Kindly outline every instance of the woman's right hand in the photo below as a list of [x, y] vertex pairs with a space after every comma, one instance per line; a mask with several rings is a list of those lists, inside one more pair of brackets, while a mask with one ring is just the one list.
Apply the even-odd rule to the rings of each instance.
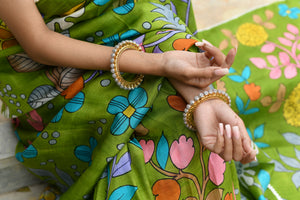
[[193, 86], [200, 88], [205, 88], [228, 73], [228, 69], [230, 68], [233, 63], [236, 52], [235, 49], [230, 50], [226, 57], [218, 48], [206, 43], [201, 43], [200, 48], [206, 52], [201, 53], [197, 53], [185, 51], [171, 51], [163, 53], [163, 57], [162, 68], [164, 76], [179, 81], [188, 85]]

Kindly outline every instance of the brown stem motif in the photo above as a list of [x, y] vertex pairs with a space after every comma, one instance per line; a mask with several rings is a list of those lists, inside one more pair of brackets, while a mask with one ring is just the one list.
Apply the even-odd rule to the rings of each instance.
[[[206, 169], [205, 164], [203, 158], [203, 153], [205, 150], [205, 148], [200, 142], [199, 134], [197, 134], [198, 139], [200, 148], [200, 160], [202, 168], [202, 188], [196, 176], [195, 175], [190, 173], [184, 172], [180, 169], [178, 173], [169, 172], [169, 171], [163, 169], [158, 166], [151, 160], [149, 162], [156, 170], [162, 174], [167, 176], [172, 177], [176, 180], [178, 180], [182, 178], [187, 178], [193, 181], [197, 190], [199, 196], [199, 200], [204, 200], [204, 192], [207, 184], [209, 180], [209, 175], [206, 175]], [[194, 198], [192, 197], [188, 197], [188, 199]]]
[[175, 180], [178, 180], [182, 178], [187, 178], [193, 181], [197, 190], [199, 197], [201, 197], [203, 195], [201, 190], [200, 185], [196, 176], [190, 173], [184, 172], [181, 170], [179, 170], [179, 173], [175, 173], [167, 171], [159, 167], [151, 160], [149, 162], [156, 170], [162, 174], [170, 177], [174, 177]]
[[200, 160], [202, 168], [202, 181], [203, 179], [202, 184], [201, 195], [199, 195], [199, 200], [204, 200], [204, 194], [206, 186], [209, 180], [209, 175], [206, 176], [206, 171], [205, 164], [203, 158], [203, 152], [207, 149], [201, 144], [200, 140], [201, 141], [199, 133], [196, 134], [198, 139], [200, 150]]
[[197, 191], [200, 198], [202, 195], [202, 193], [199, 182], [196, 176], [190, 173], [183, 172], [182, 170], [179, 170], [179, 174], [175, 177], [175, 180], [178, 180], [182, 178], [187, 178], [193, 181], [197, 189]]

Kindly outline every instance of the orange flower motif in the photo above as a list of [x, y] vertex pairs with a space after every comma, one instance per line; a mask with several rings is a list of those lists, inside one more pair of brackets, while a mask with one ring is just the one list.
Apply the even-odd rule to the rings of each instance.
[[233, 200], [233, 194], [231, 193], [227, 193], [224, 200]]
[[65, 99], [71, 99], [76, 96], [77, 93], [81, 91], [84, 87], [84, 82], [83, 77], [79, 77], [78, 79], [65, 90], [60, 94], [63, 96], [65, 96]]
[[182, 111], [183, 112], [186, 106], [186, 103], [184, 99], [180, 96], [175, 95], [171, 95], [167, 97], [167, 100], [170, 107], [178, 111]]
[[158, 180], [154, 185], [152, 189], [153, 194], [156, 196], [155, 200], [166, 200], [164, 199], [173, 200], [178, 200], [180, 196], [180, 187], [177, 181], [173, 179], [160, 179], [162, 180]]
[[244, 85], [244, 89], [246, 93], [249, 97], [251, 101], [254, 101], [260, 98], [261, 94], [260, 89], [262, 88], [259, 86], [257, 86], [253, 83], [249, 83], [251, 84], [246, 84]]
[[181, 50], [186, 51], [197, 42], [198, 42], [197, 40], [193, 39], [178, 39], [174, 41], [173, 46], [175, 50]]
[[14, 37], [11, 32], [5, 29], [0, 27], [0, 49], [6, 49], [13, 46], [18, 45], [18, 43]]

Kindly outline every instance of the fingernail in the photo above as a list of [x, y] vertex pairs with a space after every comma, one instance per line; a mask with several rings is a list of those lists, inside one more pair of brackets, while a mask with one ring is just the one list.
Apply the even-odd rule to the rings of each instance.
[[223, 136], [224, 127], [223, 123], [219, 123], [220, 135]]
[[209, 46], [213, 46], [211, 43], [204, 39], [202, 39], [202, 42], [208, 45]]
[[215, 75], [219, 76], [223, 76], [229, 73], [229, 70], [226, 68], [220, 68], [222, 69], [217, 69], [214, 71]]
[[205, 45], [205, 43], [203, 42], [197, 42], [196, 41], [195, 46], [200, 46], [201, 47]]
[[255, 156], [254, 160], [257, 161], [257, 157]]
[[240, 137], [240, 134], [238, 126], [234, 126], [232, 127], [233, 133], [233, 137], [237, 139], [241, 138]]
[[228, 123], [227, 125], [225, 125], [226, 132], [226, 136], [229, 138], [231, 138], [231, 127]]

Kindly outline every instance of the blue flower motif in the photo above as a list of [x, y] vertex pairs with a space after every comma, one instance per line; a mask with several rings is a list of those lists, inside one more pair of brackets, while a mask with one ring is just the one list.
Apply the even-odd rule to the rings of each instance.
[[28, 159], [37, 157], [38, 153], [37, 149], [32, 145], [30, 145], [22, 152], [18, 152], [16, 155], [17, 160], [20, 162], [24, 162], [24, 158], [27, 158]]
[[124, 4], [124, 5], [113, 9], [114, 12], [120, 15], [124, 15], [129, 13], [129, 12], [133, 10], [134, 6], [135, 5], [134, 0], [127, 0], [126, 4]]
[[294, 8], [290, 8], [285, 4], [280, 4], [279, 6], [278, 4], [279, 10], [279, 14], [284, 17], [287, 16], [291, 18], [292, 19], [298, 19], [298, 14], [300, 14], [300, 9], [295, 7]]
[[76, 112], [83, 106], [85, 99], [85, 94], [83, 92], [79, 92], [76, 96], [71, 99], [56, 115], [51, 121], [52, 123], [56, 123], [60, 121], [62, 117], [63, 113], [64, 109], [65, 110], [70, 113], [72, 113]]
[[259, 183], [260, 182], [262, 187], [264, 191], [266, 191], [268, 186], [270, 182], [270, 174], [266, 171], [262, 169], [261, 169], [258, 174]]
[[[246, 128], [246, 129], [251, 140], [253, 141], [257, 139], [262, 138], [264, 134], [264, 124], [263, 124], [259, 125], [259, 126], [255, 128], [254, 133], [254, 140], [252, 134], [249, 128]], [[265, 143], [261, 142], [253, 142], [258, 146], [256, 147], [263, 148], [269, 147], [269, 145]]]
[[112, 99], [109, 104], [107, 110], [110, 114], [116, 115], [114, 119], [113, 123], [111, 127], [111, 133], [114, 135], [120, 135], [124, 133], [128, 128], [130, 126], [134, 130], [143, 118], [146, 113], [148, 112], [149, 108], [143, 106], [147, 105], [146, 104], [148, 99], [146, 91], [142, 88], [137, 88], [129, 92], [128, 98], [126, 98], [122, 96], [117, 96]]
[[94, 150], [98, 144], [97, 140], [93, 137], [92, 136], [89, 140], [90, 146], [85, 145], [77, 146], [74, 151], [75, 156], [80, 160], [84, 162], [88, 162], [90, 166], [91, 165], [92, 159], [92, 155]]
[[111, 0], [94, 0], [94, 3], [99, 6], [102, 6], [106, 4], [106, 3], [110, 1]]

